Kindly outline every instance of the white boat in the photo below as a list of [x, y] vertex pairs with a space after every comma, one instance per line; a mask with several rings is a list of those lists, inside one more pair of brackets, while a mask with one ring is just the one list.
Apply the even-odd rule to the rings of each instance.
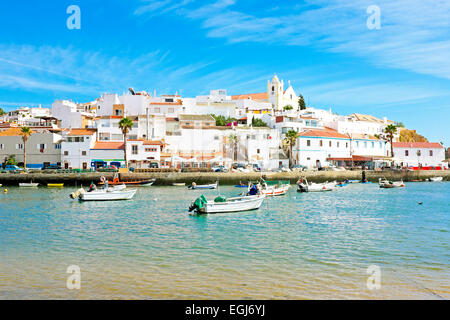
[[[189, 212], [195, 210], [196, 213], [203, 214], [210, 214], [232, 212], [237, 212], [253, 210], [259, 209], [265, 198], [265, 195], [261, 195], [245, 196], [229, 198], [228, 199], [221, 197], [219, 197], [214, 200], [207, 200], [203, 195], [190, 204]], [[223, 200], [220, 202], [215, 201], [219, 198]]]
[[197, 185], [194, 181], [191, 186], [188, 187], [188, 189], [193, 189], [191, 190], [198, 189], [217, 189], [218, 185], [218, 182], [217, 182], [213, 184], [201, 185]]
[[430, 177], [429, 180], [431, 182], [439, 182], [443, 181], [443, 177]]
[[103, 201], [124, 200], [128, 200], [133, 198], [136, 192], [136, 189], [120, 190], [115, 189], [113, 188], [101, 189], [89, 192], [86, 191], [82, 188], [78, 190], [70, 195], [73, 199], [77, 198], [81, 201]]
[[290, 184], [284, 181], [274, 182], [276, 181], [263, 181], [263, 182], [260, 189], [261, 193], [265, 195], [266, 196], [278, 196], [285, 195], [288, 191], [290, 188]]
[[185, 186], [185, 183], [172, 183], [173, 186]]
[[31, 183], [19, 183], [19, 187], [38, 187], [39, 185], [39, 183], [33, 183], [29, 182]]
[[380, 188], [398, 188], [405, 187], [405, 184], [402, 182], [404, 181], [389, 181], [386, 179], [379, 178], [379, 184]]
[[306, 178], [301, 178], [297, 183], [297, 192], [322, 192], [331, 191], [335, 189], [336, 187], [336, 182], [327, 183], [316, 183], [308, 182]]

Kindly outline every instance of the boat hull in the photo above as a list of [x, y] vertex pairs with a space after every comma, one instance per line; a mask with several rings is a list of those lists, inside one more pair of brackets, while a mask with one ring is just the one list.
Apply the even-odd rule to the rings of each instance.
[[125, 200], [129, 200], [133, 198], [136, 192], [136, 189], [132, 190], [120, 191], [114, 191], [110, 192], [106, 191], [99, 191], [87, 192], [83, 193], [79, 196], [79, 200], [82, 201], [112, 201]]
[[276, 187], [272, 187], [270, 186], [265, 189], [262, 189], [261, 192], [262, 193], [266, 196], [278, 196], [285, 195], [288, 191], [290, 187], [290, 185], [283, 185], [285, 186]]
[[215, 189], [217, 188], [217, 184], [211, 184], [209, 185], [203, 185], [191, 186], [187, 187], [192, 190], [201, 189]]
[[212, 201], [208, 201], [201, 209], [197, 210], [197, 213], [204, 214], [212, 214], [232, 212], [239, 212], [246, 211], [255, 210], [259, 209], [265, 198], [264, 194], [257, 196], [252, 196], [231, 198], [224, 202], [216, 203]]
[[39, 185], [39, 183], [19, 183], [19, 187], [38, 187]]
[[52, 188], [60, 188], [64, 187], [64, 183], [58, 184], [51, 183], [47, 184], [47, 187]]

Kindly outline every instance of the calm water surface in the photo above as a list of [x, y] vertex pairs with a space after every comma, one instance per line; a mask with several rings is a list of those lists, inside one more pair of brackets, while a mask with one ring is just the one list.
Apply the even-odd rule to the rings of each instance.
[[[11, 187], [8, 194], [0, 193], [0, 299], [107, 299], [111, 298], [126, 299], [348, 299], [450, 299], [450, 183], [408, 183], [405, 189], [381, 189], [376, 185], [353, 185], [328, 193], [299, 194], [292, 188], [287, 196], [267, 199], [258, 211], [194, 217], [186, 212], [190, 202], [202, 193], [211, 198], [220, 193], [231, 197], [243, 190], [232, 187], [222, 187], [218, 190], [189, 191], [182, 187], [158, 187], [140, 188], [133, 200], [124, 202], [102, 202], [80, 203], [67, 197], [75, 188], [53, 189], [22, 189]], [[67, 268], [70, 264], [81, 267], [81, 290], [66, 289]], [[367, 290], [367, 269], [371, 264], [381, 267], [381, 290]]]

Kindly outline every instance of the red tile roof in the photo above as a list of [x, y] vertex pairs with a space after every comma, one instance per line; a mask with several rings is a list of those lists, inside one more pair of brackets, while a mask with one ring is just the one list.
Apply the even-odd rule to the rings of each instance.
[[73, 136], [88, 135], [92, 135], [96, 133], [97, 129], [89, 128], [77, 128], [75, 129], [71, 129], [68, 135]]
[[432, 142], [394, 142], [393, 145], [394, 148], [422, 148], [439, 149], [444, 148], [440, 143]]
[[96, 142], [93, 148], [91, 149], [96, 150], [119, 150], [117, 149], [123, 150], [124, 148], [124, 143], [122, 142]]
[[267, 100], [268, 98], [268, 93], [266, 92], [262, 93], [258, 93], [248, 94], [236, 95], [232, 96], [232, 100], [241, 100], [245, 99], [260, 100]]
[[349, 139], [349, 136], [339, 133], [338, 131], [327, 128], [323, 129], [309, 129], [298, 134], [300, 135], [297, 136], [304, 137], [315, 137], [334, 138], [338, 138]]
[[[0, 132], [0, 136], [21, 136], [21, 132], [22, 128], [20, 127], [12, 127], [5, 130], [1, 131]], [[36, 132], [31, 130], [31, 134], [36, 133]]]

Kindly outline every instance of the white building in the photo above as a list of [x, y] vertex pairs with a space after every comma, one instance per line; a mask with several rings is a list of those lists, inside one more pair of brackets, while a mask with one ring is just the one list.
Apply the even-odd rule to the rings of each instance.
[[80, 128], [93, 127], [93, 121], [95, 114], [80, 111], [77, 104], [71, 101], [65, 100], [56, 100], [52, 105], [52, 116], [60, 121], [61, 128]]
[[137, 168], [148, 168], [150, 163], [154, 162], [161, 163], [162, 157], [162, 152], [164, 148], [165, 142], [158, 140], [159, 141], [143, 140], [127, 140], [127, 159], [129, 163], [130, 167]]
[[350, 148], [350, 137], [328, 128], [323, 129], [308, 129], [298, 134], [298, 138], [296, 144], [293, 149], [293, 156], [294, 162], [311, 168], [316, 167], [321, 167], [329, 165], [331, 160], [342, 159], [351, 159]]
[[394, 156], [395, 160], [396, 158], [396, 163], [402, 166], [407, 167], [420, 167], [425, 169], [431, 167], [441, 167], [445, 164], [443, 162], [445, 159], [445, 149], [440, 143], [430, 142], [393, 142]]
[[[26, 148], [27, 168], [38, 169], [50, 164], [61, 165], [61, 142], [62, 138], [58, 131], [50, 129], [44, 129], [36, 130], [34, 127], [31, 131], [32, 133], [26, 143]], [[21, 134], [21, 127], [13, 127], [0, 131], [0, 161], [4, 162], [9, 156], [14, 155], [16, 160], [19, 164], [23, 164], [24, 158], [24, 143]]]
[[298, 109], [298, 100], [299, 98], [295, 92], [289, 80], [288, 87], [285, 91], [284, 88], [284, 82], [282, 79], [281, 82], [275, 74], [272, 80], [267, 82], [268, 100], [272, 105], [275, 110], [283, 110], [284, 107], [289, 105], [293, 107], [293, 109]]
[[61, 145], [61, 149], [62, 167], [66, 169], [72, 168], [73, 169], [82, 169], [86, 170], [91, 168], [91, 160], [90, 149], [93, 148], [96, 142], [97, 129], [92, 129], [78, 128], [69, 130], [63, 133], [63, 139]]

